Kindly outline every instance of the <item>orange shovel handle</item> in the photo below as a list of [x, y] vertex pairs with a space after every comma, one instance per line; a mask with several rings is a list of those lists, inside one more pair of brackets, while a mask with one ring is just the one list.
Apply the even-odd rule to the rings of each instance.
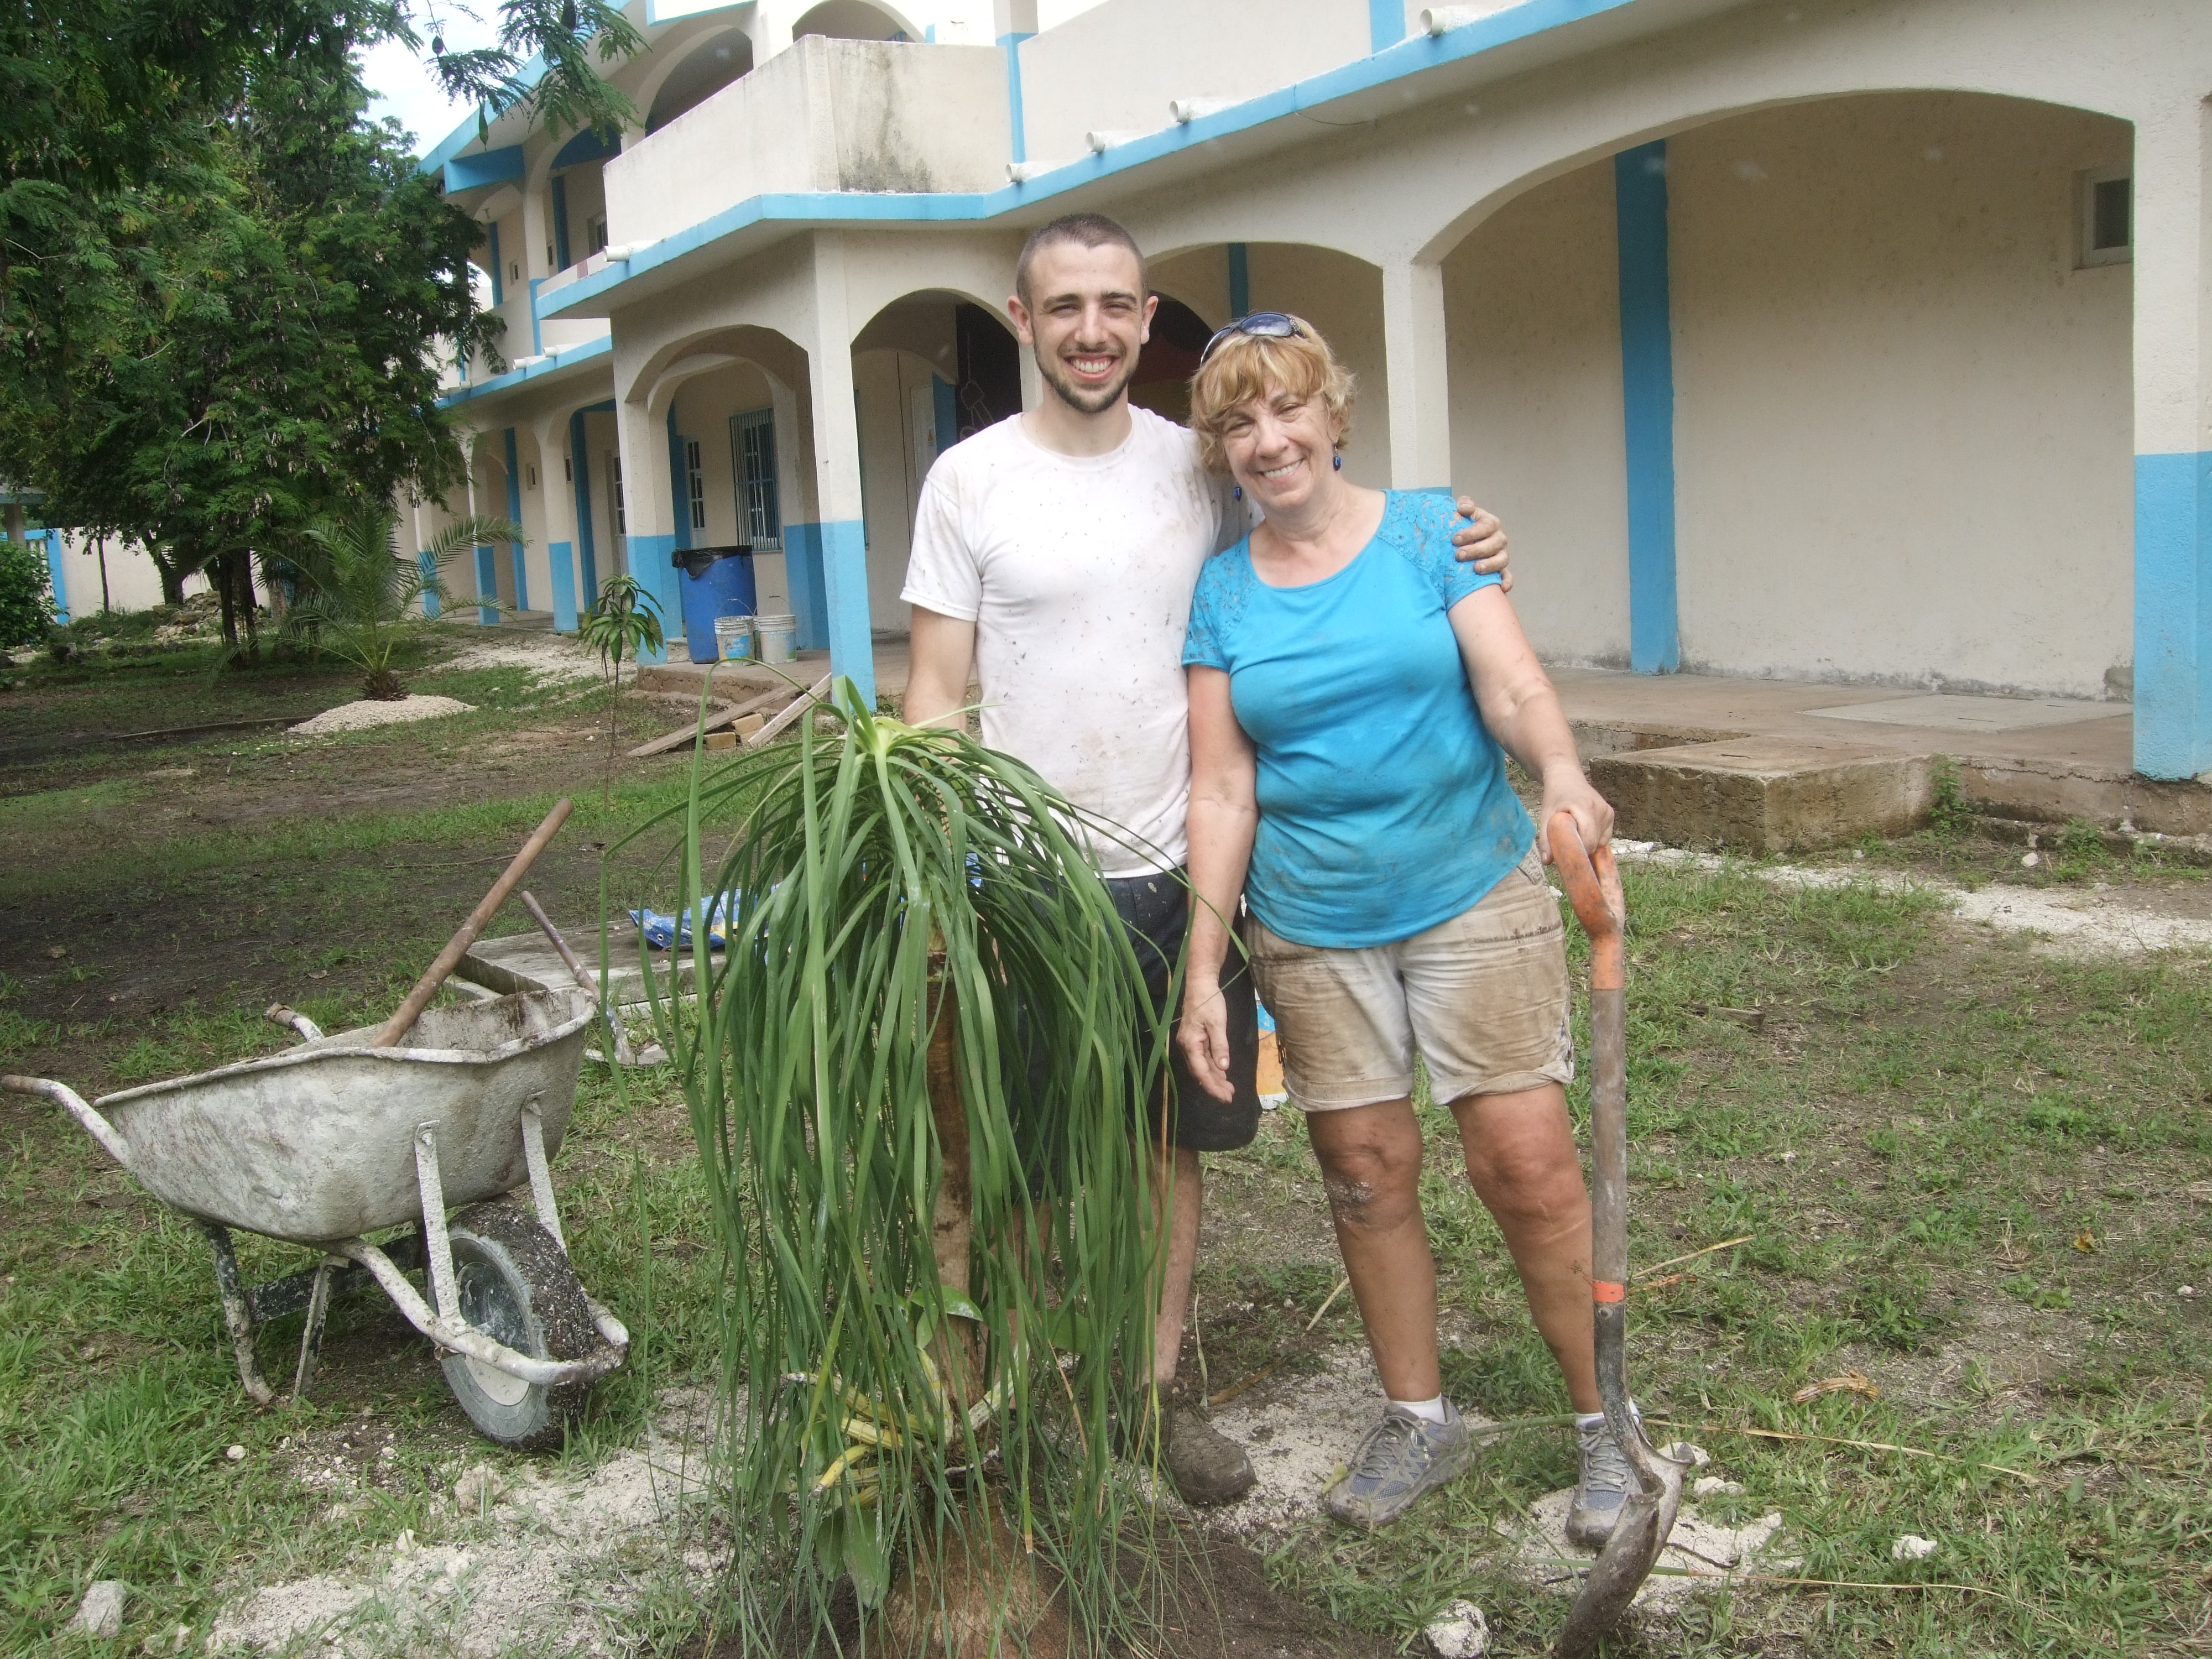
[[1616, 864], [1609, 845], [1601, 844], [1593, 851], [1585, 849], [1572, 815], [1562, 809], [1550, 822], [1548, 837], [1553, 860], [1563, 888], [1592, 945], [1591, 983], [1594, 990], [1625, 989], [1625, 901]]

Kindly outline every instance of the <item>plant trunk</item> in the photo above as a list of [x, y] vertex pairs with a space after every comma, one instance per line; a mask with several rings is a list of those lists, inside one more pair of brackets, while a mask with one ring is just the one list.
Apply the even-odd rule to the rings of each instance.
[[223, 553], [216, 557], [214, 570], [214, 582], [220, 605], [222, 635], [226, 646], [234, 652], [239, 643], [234, 588], [230, 580], [228, 567], [230, 556]]
[[[933, 1022], [927, 1060], [927, 1081], [941, 1162], [940, 1182], [933, 1218], [933, 1247], [940, 1283], [963, 1299], [971, 1296], [972, 1178], [968, 1119], [958, 1073], [957, 999], [944, 980], [942, 946], [932, 951]], [[977, 1333], [969, 1320], [948, 1316], [933, 1342], [950, 1394], [963, 1412], [980, 1395]]]

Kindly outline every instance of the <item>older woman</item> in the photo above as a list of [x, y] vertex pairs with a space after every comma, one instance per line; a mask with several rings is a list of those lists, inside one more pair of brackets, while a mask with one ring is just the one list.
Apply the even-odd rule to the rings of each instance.
[[1580, 1419], [1581, 1465], [1569, 1535], [1590, 1547], [1609, 1536], [1631, 1477], [1601, 1413], [1589, 1310], [1590, 1213], [1565, 1101], [1572, 1060], [1562, 922], [1544, 870], [1549, 847], [1507, 782], [1505, 752], [1542, 783], [1542, 825], [1565, 811], [1587, 845], [1610, 836], [1613, 813], [1583, 776], [1568, 725], [1501, 586], [1454, 560], [1444, 497], [1355, 487], [1340, 471], [1352, 400], [1351, 378], [1310, 325], [1280, 313], [1256, 313], [1216, 335], [1193, 382], [1193, 422], [1210, 468], [1230, 475], [1265, 517], [1249, 537], [1203, 568], [1186, 638], [1192, 758], [1189, 872], [1196, 891], [1181, 1042], [1198, 1079], [1226, 1098], [1229, 1050], [1218, 981], [1241, 892], [1249, 908], [1243, 933], [1261, 997], [1277, 1021], [1287, 1088], [1320, 1160], [1338, 1237], [1388, 1402], [1323, 1505], [1351, 1523], [1379, 1528], [1472, 1461], [1471, 1434], [1440, 1389], [1435, 1267], [1417, 1194], [1423, 1141], [1410, 1101], [1418, 1052], [1434, 1098], [1455, 1115], [1471, 1182], [1499, 1225]]

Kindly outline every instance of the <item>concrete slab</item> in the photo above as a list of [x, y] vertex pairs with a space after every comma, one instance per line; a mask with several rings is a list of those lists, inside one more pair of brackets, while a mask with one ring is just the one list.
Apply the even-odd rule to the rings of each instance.
[[1807, 710], [1809, 718], [1868, 722], [1981, 734], [2112, 720], [2129, 720], [2129, 712], [2109, 702], [2056, 698], [2033, 699], [1953, 694], [1937, 694]]
[[1901, 834], [1924, 822], [1933, 799], [1934, 757], [1901, 754], [1883, 747], [1753, 736], [1728, 740], [1600, 756], [1589, 763], [1592, 781], [1615, 806], [1621, 836], [1677, 846], [1726, 848], [1760, 854], [1815, 848], [1847, 842], [1868, 832]]
[[[2143, 779], [2132, 770], [2132, 707], [2124, 702], [1983, 696], [1951, 693], [1899, 695], [1896, 689], [1694, 675], [1644, 676], [1615, 671], [1557, 668], [1551, 674], [1587, 760], [1709, 744], [1790, 739], [1819, 750], [1843, 743], [1913, 761], [1944, 755], [1954, 761], [1966, 805], [1978, 813], [2033, 823], [2057, 823], [2079, 817], [2104, 827], [2189, 836], [2212, 835], [2212, 789], [2203, 781], [2172, 782]], [[1639, 799], [1654, 786], [1621, 780]], [[1717, 823], [1705, 830], [1709, 843], [1720, 833]], [[1849, 833], [1879, 828], [1869, 822]]]

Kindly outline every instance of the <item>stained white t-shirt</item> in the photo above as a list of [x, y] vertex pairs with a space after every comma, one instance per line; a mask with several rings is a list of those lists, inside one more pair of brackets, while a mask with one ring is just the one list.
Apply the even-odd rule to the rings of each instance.
[[1074, 804], [1128, 830], [1133, 848], [1094, 836], [1091, 851], [1103, 876], [1130, 877], [1181, 864], [1186, 856], [1189, 774], [1187, 690], [1181, 658], [1194, 589], [1204, 561], [1243, 536], [1247, 515], [1200, 464], [1197, 440], [1187, 428], [1134, 406], [1129, 438], [1103, 456], [1068, 456], [1042, 447], [1012, 416], [954, 446], [937, 458], [921, 491], [903, 600], [975, 624], [982, 741], [1023, 760]]

